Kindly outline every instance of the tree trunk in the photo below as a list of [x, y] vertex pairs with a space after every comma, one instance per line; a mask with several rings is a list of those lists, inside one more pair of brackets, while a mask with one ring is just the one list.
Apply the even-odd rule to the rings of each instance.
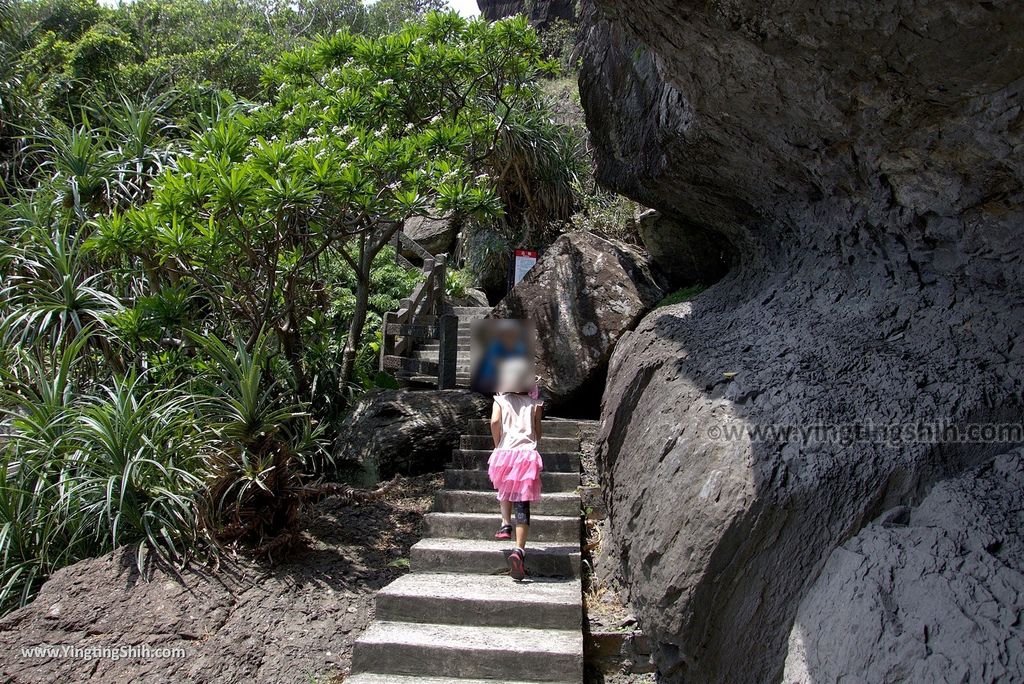
[[369, 286], [368, 273], [365, 279], [359, 274], [356, 293], [356, 304], [352, 319], [349, 326], [348, 335], [343, 349], [340, 382], [341, 387], [345, 387], [352, 379], [356, 357], [368, 310]]
[[370, 293], [370, 277], [373, 260], [399, 228], [400, 224], [396, 223], [393, 225], [378, 227], [373, 231], [365, 231], [358, 237], [358, 258], [354, 263], [357, 278], [356, 297], [356, 305], [350, 325], [342, 356], [339, 384], [342, 389], [352, 380], [356, 358], [368, 310], [368, 301]]
[[[302, 355], [303, 351], [302, 335], [296, 315], [294, 302], [288, 308], [284, 321], [276, 327], [276, 331], [286, 358], [292, 370], [300, 396], [307, 397], [310, 389], [308, 380], [305, 374]], [[289, 278], [285, 291], [286, 300], [296, 296], [294, 278]]]

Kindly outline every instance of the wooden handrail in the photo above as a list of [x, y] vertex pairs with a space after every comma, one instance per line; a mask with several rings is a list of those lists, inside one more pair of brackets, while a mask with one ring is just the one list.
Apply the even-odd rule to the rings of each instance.
[[[440, 317], [444, 310], [447, 260], [446, 254], [435, 256], [399, 230], [395, 238], [396, 262], [403, 266], [412, 267], [411, 262], [401, 256], [402, 246], [406, 247], [423, 260], [422, 271], [425, 277], [414, 289], [409, 298], [402, 300], [398, 311], [385, 313], [382, 332], [383, 342], [380, 355], [380, 370], [394, 369], [415, 371], [438, 376], [440, 388], [454, 387], [454, 353], [457, 348], [456, 336], [451, 333], [453, 322], [438, 320], [437, 325], [424, 326], [417, 319], [424, 317]], [[439, 363], [426, 362], [419, 363], [407, 356], [416, 339], [441, 339]]]
[[407, 248], [425, 261], [434, 257], [432, 254], [418, 243], [407, 235], [402, 231], [396, 232], [397, 246], [396, 252], [401, 254], [401, 247]]

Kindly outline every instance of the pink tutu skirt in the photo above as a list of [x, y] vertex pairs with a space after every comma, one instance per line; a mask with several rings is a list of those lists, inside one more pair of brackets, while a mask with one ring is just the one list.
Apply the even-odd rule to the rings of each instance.
[[495, 449], [488, 460], [488, 474], [499, 500], [524, 502], [539, 500], [541, 495], [541, 474], [543, 463], [540, 454], [534, 450], [518, 450]]

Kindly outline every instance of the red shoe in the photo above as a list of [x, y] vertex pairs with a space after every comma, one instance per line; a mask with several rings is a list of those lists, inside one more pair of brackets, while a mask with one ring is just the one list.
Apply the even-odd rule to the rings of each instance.
[[510, 565], [510, 576], [517, 581], [521, 581], [526, 578], [525, 558], [524, 554], [521, 550], [517, 549], [512, 552], [508, 558], [508, 561]]
[[494, 536], [495, 540], [510, 540], [512, 537], [513, 527], [510, 525], [502, 525]]

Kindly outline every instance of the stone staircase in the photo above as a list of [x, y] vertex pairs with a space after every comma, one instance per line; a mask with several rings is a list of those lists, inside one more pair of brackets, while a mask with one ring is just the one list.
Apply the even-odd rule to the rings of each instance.
[[509, 579], [506, 557], [514, 545], [492, 540], [500, 521], [497, 502], [485, 470], [492, 444], [487, 420], [472, 421], [445, 475], [445, 487], [436, 497], [434, 511], [425, 515], [424, 538], [411, 548], [411, 571], [377, 593], [375, 619], [355, 644], [350, 684], [493, 684], [497, 682], [582, 682], [583, 670], [582, 601], [580, 578], [580, 427], [574, 420], [543, 420], [540, 448], [545, 463], [542, 500], [533, 506], [527, 557], [528, 580], [520, 583]]
[[[458, 333], [456, 387], [468, 389], [470, 380], [470, 354], [471, 330], [473, 321], [485, 318], [492, 310], [488, 307], [451, 307], [451, 312], [458, 317]], [[427, 340], [414, 343], [410, 355], [413, 359], [438, 363], [440, 354], [440, 342], [436, 340]], [[410, 373], [397, 375], [398, 379], [406, 384], [418, 386], [422, 385], [435, 386], [437, 382], [437, 376]]]

